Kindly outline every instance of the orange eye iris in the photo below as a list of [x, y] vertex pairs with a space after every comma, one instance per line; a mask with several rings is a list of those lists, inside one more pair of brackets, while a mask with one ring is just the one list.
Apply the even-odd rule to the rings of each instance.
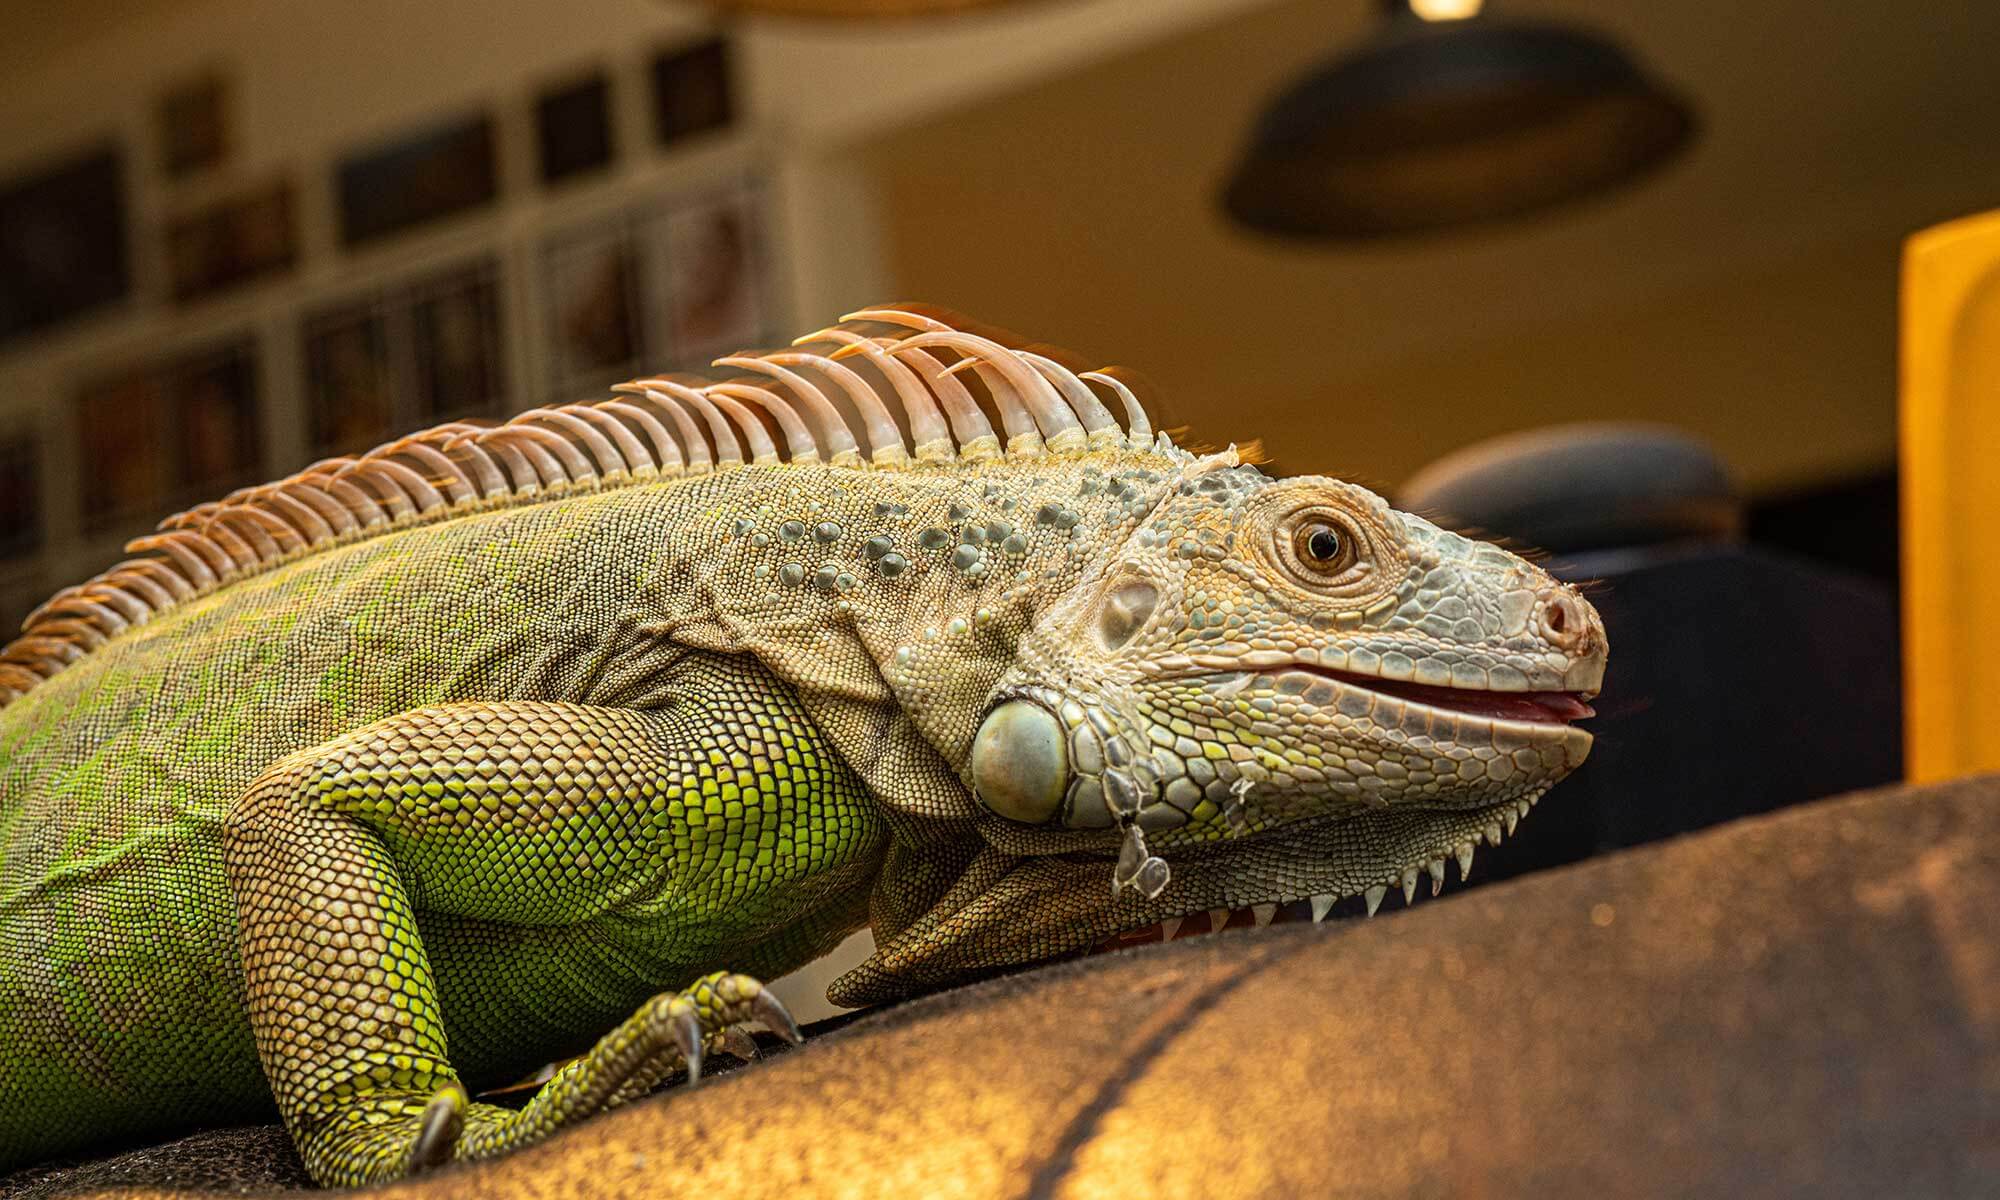
[[1353, 564], [1355, 557], [1354, 540], [1347, 531], [1335, 525], [1323, 522], [1313, 522], [1299, 526], [1294, 535], [1294, 549], [1301, 564], [1316, 572], [1331, 575], [1339, 574]]

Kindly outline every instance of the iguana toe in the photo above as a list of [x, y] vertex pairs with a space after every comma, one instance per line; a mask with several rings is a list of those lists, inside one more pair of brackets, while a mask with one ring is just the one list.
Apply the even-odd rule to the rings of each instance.
[[463, 1088], [456, 1082], [442, 1086], [426, 1106], [419, 1120], [418, 1131], [411, 1147], [405, 1172], [409, 1175], [419, 1174], [451, 1162], [459, 1139], [464, 1130], [468, 1098]]
[[682, 997], [677, 997], [670, 1003], [668, 1020], [671, 1035], [686, 1064], [687, 1084], [691, 1087], [699, 1084], [704, 1058], [704, 1038], [701, 1020], [693, 1004]]
[[752, 1009], [755, 1017], [790, 1044], [798, 1045], [803, 1043], [804, 1037], [793, 1017], [778, 998], [767, 989], [759, 988], [752, 1001]]
[[725, 1049], [746, 1060], [756, 1057], [755, 1041], [737, 1023], [747, 1019], [757, 1020], [794, 1045], [804, 1039], [789, 1011], [762, 983], [751, 976], [719, 972], [704, 977], [666, 1002], [666, 1030], [686, 1065], [688, 1085], [698, 1084], [708, 1048]]

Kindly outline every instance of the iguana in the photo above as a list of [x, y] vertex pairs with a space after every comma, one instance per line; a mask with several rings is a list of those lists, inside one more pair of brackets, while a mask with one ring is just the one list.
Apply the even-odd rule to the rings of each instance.
[[[642, 1093], [740, 1039], [749, 1020], [797, 1034], [762, 985], [871, 924], [878, 949], [830, 990], [841, 1005], [879, 1001], [1123, 940], [1167, 937], [1290, 906], [1319, 920], [1338, 897], [1437, 885], [1583, 759], [1607, 642], [1591, 605], [1528, 561], [1398, 512], [1364, 489], [1326, 478], [1268, 479], [1233, 450], [1196, 456], [1156, 433], [1128, 383], [908, 307], [861, 311], [782, 350], [717, 360], [727, 378], [676, 376], [622, 384], [610, 400], [536, 409], [497, 426], [449, 424], [189, 510], [130, 546], [131, 559], [42, 605], [0, 661], [0, 1165], [277, 1108], [315, 1180], [349, 1185], [507, 1151]], [[576, 1053], [521, 1110], [469, 1101], [467, 1092]]]

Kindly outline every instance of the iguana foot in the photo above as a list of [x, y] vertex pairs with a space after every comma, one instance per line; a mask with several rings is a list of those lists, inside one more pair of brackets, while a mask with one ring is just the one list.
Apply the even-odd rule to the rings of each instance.
[[309, 1169], [322, 1181], [341, 1184], [375, 1182], [426, 1172], [454, 1161], [487, 1158], [538, 1142], [557, 1130], [642, 1096], [685, 1067], [690, 1084], [698, 1080], [706, 1054], [722, 1049], [743, 1058], [755, 1053], [755, 1042], [739, 1025], [757, 1021], [796, 1045], [804, 1039], [785, 1006], [757, 980], [745, 975], [720, 972], [705, 976], [681, 992], [656, 995], [585, 1054], [562, 1067], [521, 1110], [471, 1101], [460, 1084], [449, 1080], [428, 1093], [397, 1088], [358, 1091], [330, 1122], [309, 1132], [301, 1142]]
[[[713, 1046], [746, 1059], [756, 1056], [755, 1041], [738, 1025], [753, 1018], [795, 1045], [804, 1039], [795, 1022], [778, 998], [751, 976], [718, 972], [702, 978], [683, 992], [655, 997], [620, 1029], [638, 1024], [655, 1032], [664, 1027], [686, 1068], [689, 1086], [699, 1083], [706, 1051]], [[678, 1065], [669, 1062], [662, 1078]]]
[[[707, 1052], [724, 1049], [741, 1056], [754, 1052], [754, 1042], [738, 1025], [755, 1020], [796, 1045], [804, 1038], [784, 1005], [754, 977], [718, 971], [703, 977], [682, 991], [655, 996], [584, 1055], [561, 1068], [520, 1112], [484, 1105], [471, 1106], [450, 1158], [485, 1158], [541, 1139], [553, 1131], [646, 1094], [684, 1067], [690, 1084], [698, 1082]], [[410, 1162], [415, 1171], [438, 1153], [425, 1139], [433, 1124], [428, 1108]], [[450, 1128], [449, 1117], [441, 1114], [435, 1122], [440, 1131]], [[448, 1100], [441, 1092], [431, 1107]]]

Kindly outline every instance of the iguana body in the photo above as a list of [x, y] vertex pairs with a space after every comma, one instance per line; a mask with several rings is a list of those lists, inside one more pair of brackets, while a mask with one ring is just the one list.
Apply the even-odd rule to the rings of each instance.
[[[1585, 754], [1589, 737], [1564, 723], [1601, 677], [1605, 641], [1589, 606], [1522, 560], [1444, 533], [1333, 480], [1269, 481], [1228, 454], [1199, 459], [1111, 422], [1088, 385], [1051, 363], [885, 311], [820, 337], [845, 355], [723, 360], [746, 376], [699, 390], [660, 380], [609, 406], [536, 412], [491, 432], [452, 426], [183, 516], [138, 545], [146, 558], [52, 601], [1, 659], [0, 810], [0, 1168], [81, 1146], [279, 1107], [315, 1178], [348, 1183], [503, 1150], [646, 1091], [744, 1018], [788, 1023], [749, 976], [782, 975], [872, 921], [879, 952], [834, 989], [854, 1004], [1074, 951], [1153, 922], [1232, 907], [1413, 887], [1420, 867], [1492, 837]], [[466, 1102], [457, 1081], [484, 1087], [585, 1049], [522, 1113]], [[943, 364], [961, 354], [1005, 420], [1006, 453]], [[866, 465], [828, 393], [855, 407], [867, 428]], [[792, 459], [782, 462], [744, 400], [771, 411]], [[1453, 711], [1430, 703], [1452, 685], [1485, 689]], [[1434, 687], [1355, 685], [1385, 671]], [[917, 457], [884, 414], [900, 404]]]

